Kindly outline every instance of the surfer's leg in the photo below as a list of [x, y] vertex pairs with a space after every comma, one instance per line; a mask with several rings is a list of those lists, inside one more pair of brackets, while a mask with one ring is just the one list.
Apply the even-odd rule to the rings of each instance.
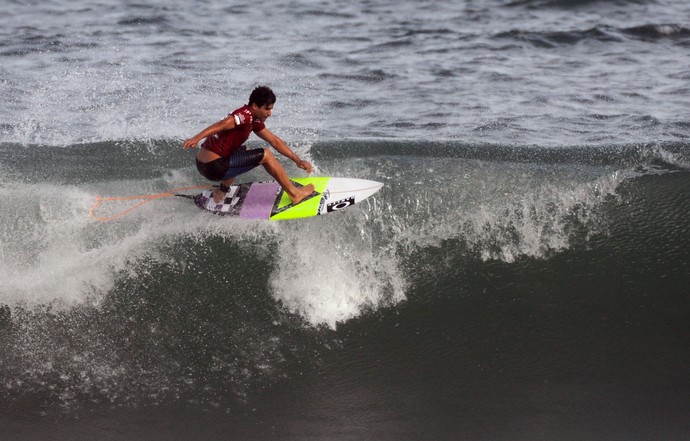
[[288, 195], [295, 205], [313, 193], [314, 189], [313, 183], [302, 187], [296, 187], [290, 179], [284, 169], [279, 162], [267, 147], [264, 152], [264, 156], [261, 163], [269, 174], [275, 178]]
[[215, 203], [219, 203], [223, 201], [225, 195], [234, 181], [236, 177], [231, 177], [233, 178], [226, 179], [220, 182], [221, 185], [218, 187], [214, 187], [213, 192], [213, 198]]
[[220, 180], [221, 188], [214, 188], [213, 197], [215, 203], [220, 203], [234, 181], [236, 177], [251, 170], [261, 164], [264, 153], [264, 149], [254, 149], [250, 150], [243, 146], [228, 157], [222, 159], [225, 169]]

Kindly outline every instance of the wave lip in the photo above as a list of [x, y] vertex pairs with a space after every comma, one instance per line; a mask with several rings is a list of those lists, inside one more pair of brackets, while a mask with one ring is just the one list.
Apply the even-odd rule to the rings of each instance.
[[555, 31], [533, 30], [512, 30], [495, 34], [492, 38], [503, 39], [511, 39], [529, 43], [538, 48], [552, 48], [575, 45], [587, 41], [594, 41], [608, 43], [620, 43], [631, 38], [637, 40], [651, 42], [668, 39], [684, 43], [690, 36], [690, 28], [677, 24], [648, 24], [634, 27], [622, 28], [605, 25], [600, 25], [582, 30]]
[[558, 31], [533, 31], [513, 30], [496, 34], [493, 38], [504, 39], [512, 39], [529, 43], [535, 47], [544, 48], [553, 48], [566, 45], [574, 45], [589, 40], [593, 40], [603, 42], [619, 42], [624, 40], [614, 34], [611, 27], [604, 26], [597, 26], [584, 30]]
[[675, 24], [648, 24], [646, 25], [636, 26], [622, 29], [621, 32], [626, 35], [646, 41], [655, 41], [663, 39], [681, 40], [690, 38], [690, 28], [683, 25]]
[[657, 142], [623, 143], [557, 146], [481, 143], [470, 143], [454, 141], [378, 140], [355, 140], [321, 141], [311, 146], [311, 153], [317, 160], [327, 160], [351, 158], [373, 158], [390, 155], [405, 158], [414, 157], [480, 160], [494, 162], [503, 161], [530, 164], [560, 164], [605, 165], [629, 167], [667, 166], [690, 168], [690, 144], [685, 142]]

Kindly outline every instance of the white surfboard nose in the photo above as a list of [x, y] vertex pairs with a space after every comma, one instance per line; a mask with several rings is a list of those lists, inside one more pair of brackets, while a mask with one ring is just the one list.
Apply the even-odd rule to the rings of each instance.
[[348, 178], [331, 178], [327, 186], [327, 189], [331, 195], [330, 199], [339, 195], [344, 195], [346, 194], [355, 197], [357, 202], [365, 199], [379, 191], [383, 186], [384, 184], [376, 181]]
[[323, 193], [324, 197], [321, 205], [320, 214], [323, 214], [341, 210], [364, 200], [371, 196], [381, 189], [385, 184], [375, 181], [351, 178], [339, 178], [335, 177], [330, 179]]

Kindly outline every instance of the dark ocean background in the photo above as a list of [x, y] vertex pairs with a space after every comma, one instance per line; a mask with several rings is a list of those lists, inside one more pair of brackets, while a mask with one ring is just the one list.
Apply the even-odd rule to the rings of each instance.
[[[197, 1], [4, 0], [0, 14], [0, 346], [0, 440], [686, 440], [690, 438], [690, 6], [686, 0], [284, 1], [264, 3]], [[296, 222], [253, 222], [207, 215], [182, 198], [159, 198], [111, 222], [97, 222], [88, 215], [98, 197], [142, 196], [205, 183], [181, 142], [246, 102], [252, 87], [269, 84], [279, 97], [268, 127], [317, 168], [315, 174], [378, 180], [386, 185], [374, 198], [343, 212]], [[137, 201], [107, 201], [98, 208], [106, 214], [126, 210]], [[264, 170], [254, 170], [239, 180], [267, 180]], [[304, 173], [284, 160], [292, 176]]]

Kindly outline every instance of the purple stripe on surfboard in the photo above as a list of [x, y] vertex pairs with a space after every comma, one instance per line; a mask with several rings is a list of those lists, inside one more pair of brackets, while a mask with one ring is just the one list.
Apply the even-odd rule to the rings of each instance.
[[266, 183], [255, 183], [251, 185], [245, 198], [239, 214], [240, 218], [253, 219], [269, 219], [277, 193], [281, 186], [276, 182], [268, 182]]

